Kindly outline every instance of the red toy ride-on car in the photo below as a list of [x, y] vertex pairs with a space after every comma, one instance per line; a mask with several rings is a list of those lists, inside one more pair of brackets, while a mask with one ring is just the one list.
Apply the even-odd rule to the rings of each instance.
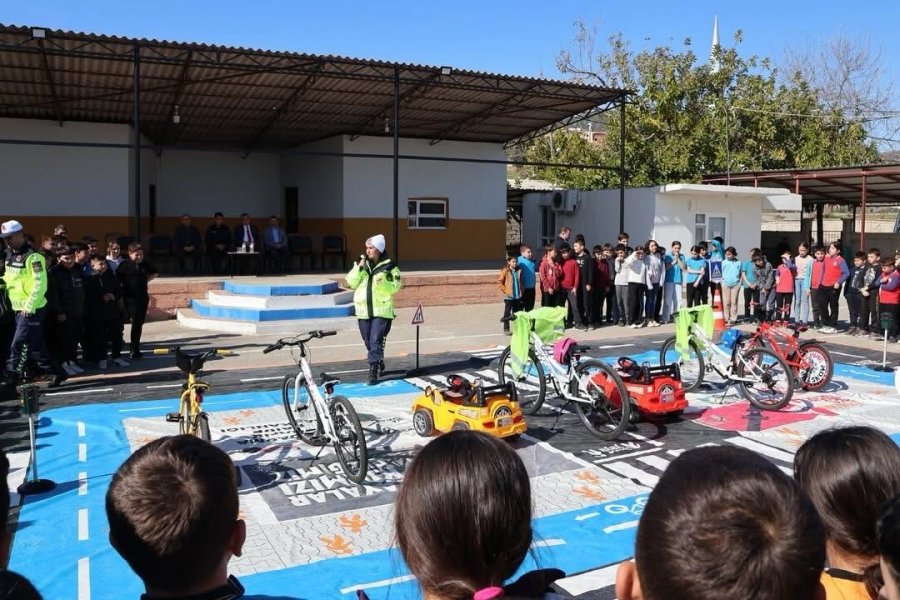
[[[639, 414], [647, 416], [656, 415], [676, 416], [684, 411], [688, 404], [677, 364], [653, 367], [648, 364], [640, 365], [634, 360], [628, 357], [619, 357], [616, 367], [632, 402]], [[619, 395], [615, 388], [606, 389], [607, 394]], [[603, 381], [598, 379], [597, 383], [606, 387]]]

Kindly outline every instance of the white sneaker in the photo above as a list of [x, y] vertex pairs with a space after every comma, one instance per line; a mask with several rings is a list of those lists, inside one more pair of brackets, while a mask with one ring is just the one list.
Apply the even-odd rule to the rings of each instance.
[[108, 366], [107, 360], [103, 359], [98, 362], [98, 368], [102, 370], [106, 370]]
[[112, 360], [113, 364], [119, 367], [126, 367], [131, 366], [129, 362], [123, 358], [117, 358]]
[[659, 327], [660, 325], [660, 323], [656, 321], [650, 321], [648, 325], [650, 327]]
[[830, 326], [827, 326], [820, 329], [820, 333], [827, 334], [831, 334], [836, 333], [836, 329]]

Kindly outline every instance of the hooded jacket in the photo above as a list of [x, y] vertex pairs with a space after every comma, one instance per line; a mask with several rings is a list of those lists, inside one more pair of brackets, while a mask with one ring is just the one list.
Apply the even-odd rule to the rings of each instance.
[[357, 319], [365, 319], [378, 318], [391, 319], [395, 318], [393, 299], [394, 294], [401, 289], [402, 283], [399, 269], [386, 254], [382, 254], [376, 264], [367, 259], [362, 267], [357, 262], [346, 276], [346, 280], [350, 289], [354, 290], [354, 302]]

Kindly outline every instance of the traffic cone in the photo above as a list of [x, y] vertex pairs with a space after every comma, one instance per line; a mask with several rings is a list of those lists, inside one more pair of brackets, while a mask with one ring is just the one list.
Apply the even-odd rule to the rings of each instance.
[[714, 331], [718, 333], [723, 331], [727, 328], [726, 325], [723, 312], [723, 306], [718, 285], [714, 290], [713, 303], [714, 327]]

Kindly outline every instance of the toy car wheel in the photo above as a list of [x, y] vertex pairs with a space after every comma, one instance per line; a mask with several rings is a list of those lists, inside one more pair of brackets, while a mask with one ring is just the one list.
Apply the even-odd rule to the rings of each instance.
[[451, 428], [451, 430], [455, 431], [460, 430], [460, 431], [469, 430], [470, 428], [467, 423], [461, 422], [455, 422]]
[[428, 437], [432, 435], [434, 431], [434, 425], [432, 415], [428, 410], [419, 408], [413, 415], [413, 426], [417, 434], [423, 437]]
[[515, 442], [519, 440], [521, 436], [521, 434], [512, 434], [514, 435], [506, 436], [504, 439], [510, 442]]

